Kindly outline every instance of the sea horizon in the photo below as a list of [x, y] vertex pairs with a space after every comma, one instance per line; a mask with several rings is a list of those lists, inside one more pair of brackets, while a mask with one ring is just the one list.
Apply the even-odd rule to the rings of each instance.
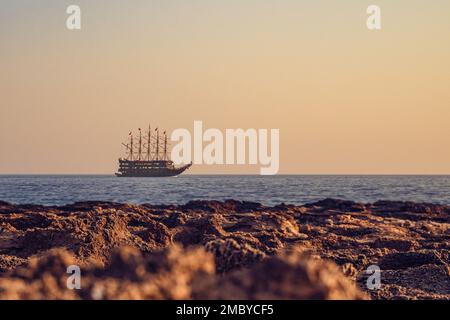
[[278, 175], [274, 176], [246, 175], [195, 174], [159, 178], [117, 177], [105, 174], [53, 174], [49, 175], [41, 174], [23, 175], [0, 175], [0, 200], [18, 204], [63, 205], [75, 202], [92, 201], [118, 202], [136, 204], [148, 203], [158, 205], [183, 204], [193, 200], [217, 200], [221, 201], [229, 199], [256, 202], [271, 206], [277, 205], [282, 203], [300, 205], [328, 198], [333, 198], [365, 203], [372, 203], [381, 200], [423, 202], [450, 205], [450, 175]]

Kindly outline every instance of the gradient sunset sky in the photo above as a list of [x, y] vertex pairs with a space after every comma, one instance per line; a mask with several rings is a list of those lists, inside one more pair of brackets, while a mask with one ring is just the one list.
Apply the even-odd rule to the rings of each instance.
[[[202, 120], [206, 128], [280, 128], [280, 174], [450, 174], [450, 1], [446, 0], [344, 0], [340, 1], [328, 0], [220, 0], [70, 0], [0, 0], [0, 174], [21, 173], [115, 173], [122, 143], [131, 129], [157, 125], [170, 131], [177, 128], [192, 128], [194, 120]], [[193, 166], [189, 173], [259, 173], [259, 166], [205, 166]], [[82, 31], [66, 30], [66, 7], [75, 3], [82, 8]], [[366, 9], [372, 3], [382, 8], [382, 30], [373, 32], [366, 28]]]

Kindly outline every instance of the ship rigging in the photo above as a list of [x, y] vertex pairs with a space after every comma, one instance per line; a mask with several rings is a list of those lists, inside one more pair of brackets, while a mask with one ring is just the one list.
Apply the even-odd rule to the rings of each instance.
[[149, 125], [148, 130], [144, 135], [140, 127], [138, 130], [138, 135], [134, 137], [133, 132], [129, 132], [129, 138], [127, 142], [122, 144], [126, 150], [126, 158], [119, 158], [119, 169], [115, 176], [122, 177], [162, 177], [175, 176], [180, 174], [189, 168], [191, 164], [183, 165], [185, 166], [176, 167], [168, 154], [168, 138], [165, 130], [161, 135], [158, 127], [153, 131]]

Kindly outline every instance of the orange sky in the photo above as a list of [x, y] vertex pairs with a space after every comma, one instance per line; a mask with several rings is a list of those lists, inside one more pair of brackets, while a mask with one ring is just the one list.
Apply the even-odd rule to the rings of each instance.
[[[134, 1], [33, 1], [19, 0], [0, 3], [0, 173], [113, 173], [122, 154], [121, 142], [125, 140], [130, 129], [147, 126], [149, 122], [169, 130], [183, 127], [191, 129], [195, 120], [202, 120], [205, 127], [228, 128], [280, 128], [280, 173], [317, 174], [450, 174], [450, 19], [450, 1], [363, 1], [357, 0], [329, 1], [258, 0]], [[259, 166], [205, 166], [194, 166], [189, 173], [259, 173]], [[82, 7], [82, 31], [68, 31], [65, 27], [65, 7], [75, 2]], [[382, 7], [383, 29], [377, 32], [367, 30], [365, 22], [368, 4], [378, 4]]]

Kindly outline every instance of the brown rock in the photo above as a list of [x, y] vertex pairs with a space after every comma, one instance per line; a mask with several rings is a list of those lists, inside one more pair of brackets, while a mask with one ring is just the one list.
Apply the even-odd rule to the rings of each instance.
[[269, 258], [249, 268], [232, 272], [206, 285], [200, 290], [195, 292], [195, 298], [204, 299], [248, 299], [252, 300], [267, 299], [361, 299], [368, 298], [350, 280], [345, 277], [336, 265], [331, 262], [313, 259], [304, 254], [294, 251]]
[[[192, 298], [199, 288], [209, 286], [208, 297], [233, 294], [244, 297], [258, 298], [267, 296], [285, 298], [352, 296], [351, 290], [342, 284], [342, 292], [331, 288], [321, 291], [315, 287], [312, 278], [322, 284], [319, 271], [304, 276], [301, 270], [324, 270], [324, 274], [334, 274], [333, 268], [319, 259], [329, 259], [339, 265], [338, 271], [352, 281], [356, 278], [363, 288], [374, 298], [390, 299], [405, 298], [439, 298], [450, 299], [444, 272], [450, 266], [450, 206], [383, 201], [370, 205], [335, 199], [328, 199], [308, 205], [300, 206], [281, 204], [270, 208], [257, 203], [230, 200], [224, 201], [196, 201], [183, 205], [154, 206], [101, 202], [82, 202], [59, 207], [49, 207], [37, 205], [12, 205], [0, 202], [0, 295], [5, 298], [74, 298], [89, 299], [126, 298], [133, 299], [154, 298], [165, 299]], [[84, 290], [68, 292], [65, 286], [66, 273], [60, 274], [70, 260], [82, 266]], [[384, 275], [381, 290], [375, 291], [367, 290], [361, 277], [366, 267], [373, 264], [379, 264]], [[317, 258], [291, 258], [292, 254], [280, 253], [291, 248], [299, 248]], [[289, 282], [308, 289], [302, 293], [296, 293]], [[228, 289], [217, 290], [219, 281]], [[200, 248], [190, 249], [193, 245], [206, 248], [209, 253]], [[37, 270], [46, 275], [37, 279]], [[413, 276], [420, 276], [420, 281], [413, 282]], [[54, 253], [59, 247], [65, 253]], [[269, 278], [263, 282], [263, 272]], [[278, 286], [277, 277], [283, 280]], [[287, 277], [278, 273], [281, 269]], [[293, 270], [299, 271], [297, 277]]]

